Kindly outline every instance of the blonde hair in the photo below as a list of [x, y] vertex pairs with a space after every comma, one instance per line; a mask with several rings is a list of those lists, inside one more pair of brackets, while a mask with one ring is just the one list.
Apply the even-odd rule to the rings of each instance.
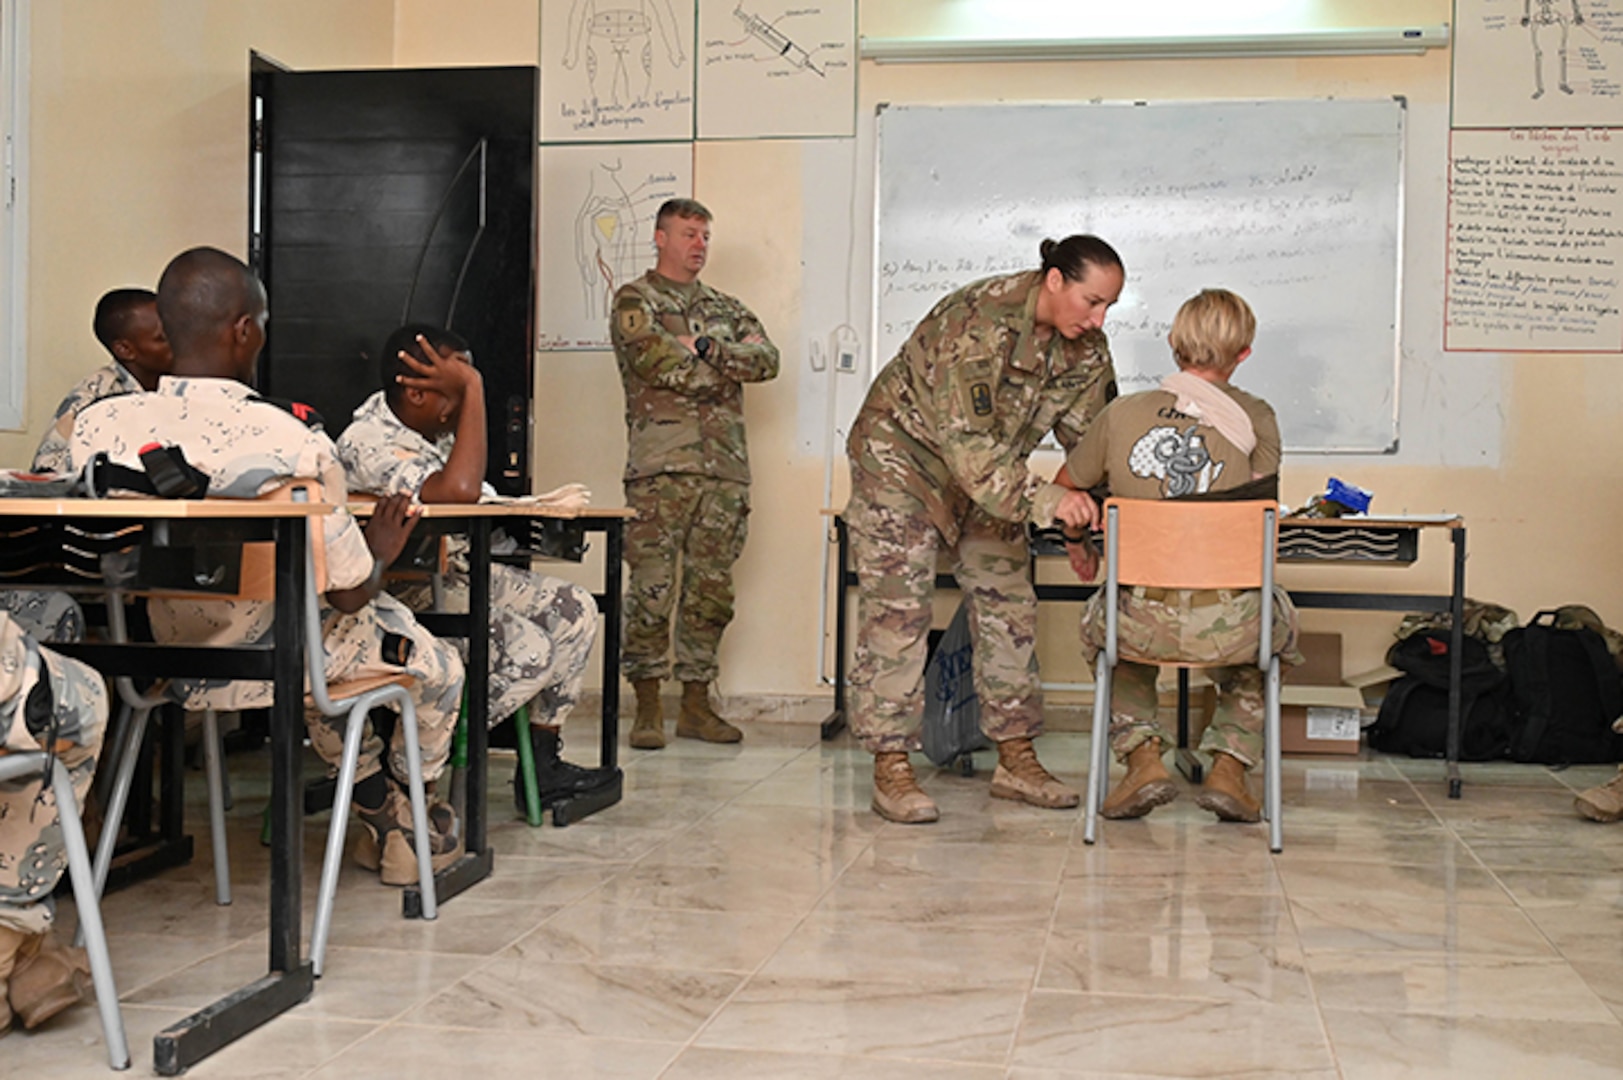
[[1256, 326], [1255, 314], [1241, 297], [1225, 289], [1205, 289], [1185, 302], [1176, 314], [1169, 336], [1169, 341], [1179, 368], [1213, 369], [1225, 376], [1234, 370], [1241, 353], [1252, 345]]

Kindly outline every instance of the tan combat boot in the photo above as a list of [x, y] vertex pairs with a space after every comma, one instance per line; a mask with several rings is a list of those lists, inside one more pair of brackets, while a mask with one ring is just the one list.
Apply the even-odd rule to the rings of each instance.
[[714, 743], [736, 743], [742, 740], [742, 732], [716, 714], [710, 705], [708, 693], [708, 684], [703, 682], [685, 682], [676, 732], [678, 737], [692, 738]]
[[1100, 814], [1108, 819], [1129, 819], [1145, 816], [1156, 807], [1173, 801], [1178, 796], [1178, 789], [1163, 764], [1160, 738], [1150, 738], [1129, 752], [1127, 759], [1128, 771], [1126, 776], [1110, 793], [1100, 809]]
[[8, 987], [9, 1008], [27, 1029], [33, 1029], [85, 998], [91, 986], [90, 970], [85, 950], [63, 945], [50, 931], [27, 937], [15, 951]]
[[1603, 785], [1583, 791], [1575, 797], [1574, 806], [1579, 815], [1593, 821], [1607, 823], [1623, 820], [1623, 770], [1617, 776]]
[[[363, 868], [380, 872], [380, 880], [387, 885], [400, 886], [418, 884], [419, 872], [414, 846], [412, 813], [409, 795], [390, 782], [383, 806], [376, 810], [367, 810], [357, 805], [353, 806], [363, 826], [352, 852], [354, 861]], [[431, 869], [436, 873], [455, 863], [465, 851], [460, 822], [451, 806], [434, 800], [430, 791], [427, 808]]]
[[875, 754], [872, 808], [876, 814], [890, 821], [906, 824], [932, 823], [939, 819], [939, 808], [919, 786], [906, 752], [880, 752]]
[[998, 742], [997, 747], [999, 759], [991, 781], [990, 793], [994, 797], [1019, 801], [1042, 808], [1072, 808], [1079, 805], [1080, 799], [1078, 792], [1057, 780], [1038, 762], [1032, 741], [1025, 737]]
[[1202, 808], [1212, 812], [1222, 821], [1253, 823], [1261, 820], [1261, 805], [1249, 792], [1246, 785], [1246, 765], [1235, 756], [1221, 751], [1212, 754], [1213, 762], [1202, 787], [1196, 795], [1196, 803]]
[[8, 1033], [12, 1026], [12, 1013], [9, 1003], [9, 980], [18, 952], [30, 936], [7, 926], [0, 926], [0, 1038]]
[[633, 727], [628, 737], [629, 746], [638, 749], [660, 749], [666, 746], [660, 692], [661, 680], [656, 678], [635, 679], [632, 684], [636, 697], [636, 714]]

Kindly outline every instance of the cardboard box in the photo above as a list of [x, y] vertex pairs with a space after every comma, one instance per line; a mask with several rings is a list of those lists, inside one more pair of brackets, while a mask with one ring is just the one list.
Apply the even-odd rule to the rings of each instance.
[[[1336, 633], [1303, 633], [1297, 642], [1305, 663], [1283, 670], [1281, 693], [1281, 751], [1286, 755], [1355, 755], [1360, 752], [1363, 697], [1359, 689], [1343, 684], [1341, 664], [1341, 636]], [[1191, 744], [1196, 746], [1215, 708], [1215, 689], [1209, 686], [1195, 698], [1200, 704], [1191, 717]]]

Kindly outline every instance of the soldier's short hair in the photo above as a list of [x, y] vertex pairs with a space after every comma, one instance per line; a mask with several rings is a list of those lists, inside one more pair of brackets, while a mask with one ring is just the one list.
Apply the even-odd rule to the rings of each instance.
[[111, 353], [114, 342], [129, 335], [135, 312], [144, 305], [154, 305], [157, 299], [156, 294], [150, 290], [142, 288], [118, 288], [105, 293], [96, 304], [93, 320], [93, 331], [98, 341]]
[[211, 247], [197, 247], [176, 256], [166, 268], [158, 284], [157, 299], [158, 313], [173, 350], [178, 356], [187, 353], [244, 314], [259, 314], [265, 303], [263, 288], [247, 265], [225, 252]]
[[392, 404], [398, 402], [405, 389], [397, 380], [397, 375], [416, 377], [419, 373], [408, 367], [399, 354], [404, 352], [422, 362], [429, 361], [417, 337], [424, 337], [435, 349], [462, 352], [471, 356], [472, 351], [468, 342], [453, 331], [427, 323], [410, 323], [397, 328], [386, 338], [378, 359], [380, 376], [387, 400]]
[[1236, 365], [1240, 354], [1252, 345], [1256, 327], [1255, 315], [1247, 302], [1227, 289], [1213, 288], [1204, 290], [1182, 304], [1174, 319], [1168, 339], [1180, 368], [1213, 369], [1226, 376]]
[[1125, 274], [1124, 265], [1119, 255], [1111, 245], [1097, 236], [1086, 234], [1076, 234], [1059, 241], [1044, 239], [1040, 245], [1041, 269], [1044, 275], [1051, 269], [1058, 269], [1067, 281], [1078, 281], [1085, 277], [1087, 266], [1119, 269]]
[[714, 217], [705, 206], [696, 200], [689, 198], [676, 198], [665, 201], [657, 211], [655, 225], [656, 230], [665, 230], [668, 222], [673, 216], [710, 222]]

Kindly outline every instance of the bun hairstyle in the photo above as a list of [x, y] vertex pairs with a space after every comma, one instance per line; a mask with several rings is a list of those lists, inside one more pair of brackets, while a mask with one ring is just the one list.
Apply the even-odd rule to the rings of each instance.
[[1076, 234], [1059, 241], [1044, 238], [1039, 245], [1042, 273], [1056, 268], [1067, 281], [1077, 281], [1085, 277], [1088, 265], [1117, 269], [1126, 272], [1119, 254], [1107, 242], [1093, 235]]

